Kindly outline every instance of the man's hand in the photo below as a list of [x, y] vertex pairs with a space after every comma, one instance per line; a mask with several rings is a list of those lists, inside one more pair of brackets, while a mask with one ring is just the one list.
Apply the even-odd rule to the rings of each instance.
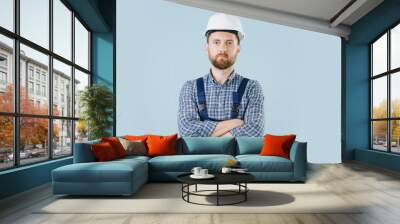
[[218, 123], [212, 134], [212, 136], [217, 137], [222, 136], [234, 128], [243, 125], [244, 121], [240, 119], [231, 119], [229, 120], [223, 121]]
[[224, 134], [219, 137], [233, 137], [232, 133], [230, 132], [232, 131], [229, 131]]

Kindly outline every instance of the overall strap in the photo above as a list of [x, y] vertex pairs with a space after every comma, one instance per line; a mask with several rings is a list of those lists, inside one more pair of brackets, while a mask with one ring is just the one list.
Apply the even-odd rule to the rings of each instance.
[[206, 105], [206, 99], [204, 85], [203, 77], [201, 77], [196, 80], [197, 89], [198, 105], [199, 114], [200, 118], [201, 121], [208, 120], [209, 120]]
[[231, 119], [234, 119], [238, 117], [239, 113], [240, 104], [244, 93], [249, 79], [245, 78], [243, 78], [240, 84], [237, 92], [233, 92], [233, 102], [231, 114]]

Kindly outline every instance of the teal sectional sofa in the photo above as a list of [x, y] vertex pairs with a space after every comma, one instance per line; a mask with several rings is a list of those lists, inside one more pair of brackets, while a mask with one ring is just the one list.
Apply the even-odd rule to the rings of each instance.
[[231, 159], [236, 160], [241, 167], [246, 169], [256, 177], [256, 181], [263, 182], [274, 182], [278, 181], [293, 182], [305, 182], [307, 166], [307, 143], [293, 142], [290, 153], [290, 159], [273, 156], [262, 156], [258, 155], [263, 145], [263, 137], [240, 137], [236, 138], [226, 137], [184, 137], [178, 139], [176, 145], [177, 155], [152, 157], [140, 156], [129, 156], [116, 160], [104, 162], [96, 162], [89, 146], [100, 141], [93, 141], [75, 144], [74, 163], [52, 170], [52, 185], [54, 194], [83, 195], [131, 195], [147, 182], [175, 181], [178, 175], [189, 172], [194, 167], [199, 166], [208, 169], [212, 172], [218, 172]]

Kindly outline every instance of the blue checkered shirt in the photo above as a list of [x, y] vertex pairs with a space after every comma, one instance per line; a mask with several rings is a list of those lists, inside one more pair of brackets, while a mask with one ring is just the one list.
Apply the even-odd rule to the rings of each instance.
[[[181, 90], [179, 98], [178, 124], [179, 134], [182, 136], [202, 137], [211, 136], [218, 122], [209, 120], [201, 121], [199, 116], [198, 103], [196, 80], [190, 80], [185, 82]], [[263, 106], [264, 98], [261, 86], [257, 80], [249, 80], [240, 105], [238, 119], [244, 120], [244, 124], [231, 130], [232, 136], [262, 136], [264, 131], [264, 115]], [[223, 85], [214, 80], [210, 73], [203, 76], [206, 99], [206, 105], [209, 118], [216, 120], [227, 120], [231, 119], [231, 115], [233, 100], [232, 93], [237, 91], [243, 77], [238, 74], [233, 72]]]

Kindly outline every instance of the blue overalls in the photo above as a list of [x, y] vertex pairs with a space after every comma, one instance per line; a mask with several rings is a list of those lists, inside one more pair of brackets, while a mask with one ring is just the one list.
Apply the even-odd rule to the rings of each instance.
[[[219, 120], [209, 118], [206, 106], [206, 98], [205, 93], [204, 82], [202, 77], [201, 77], [196, 80], [197, 89], [198, 105], [199, 114], [201, 122], [202, 121], [208, 120], [215, 121], [221, 121]], [[240, 84], [237, 92], [233, 92], [233, 103], [231, 113], [231, 119], [234, 119], [238, 117], [240, 104], [249, 79], [245, 78], [243, 78]]]

